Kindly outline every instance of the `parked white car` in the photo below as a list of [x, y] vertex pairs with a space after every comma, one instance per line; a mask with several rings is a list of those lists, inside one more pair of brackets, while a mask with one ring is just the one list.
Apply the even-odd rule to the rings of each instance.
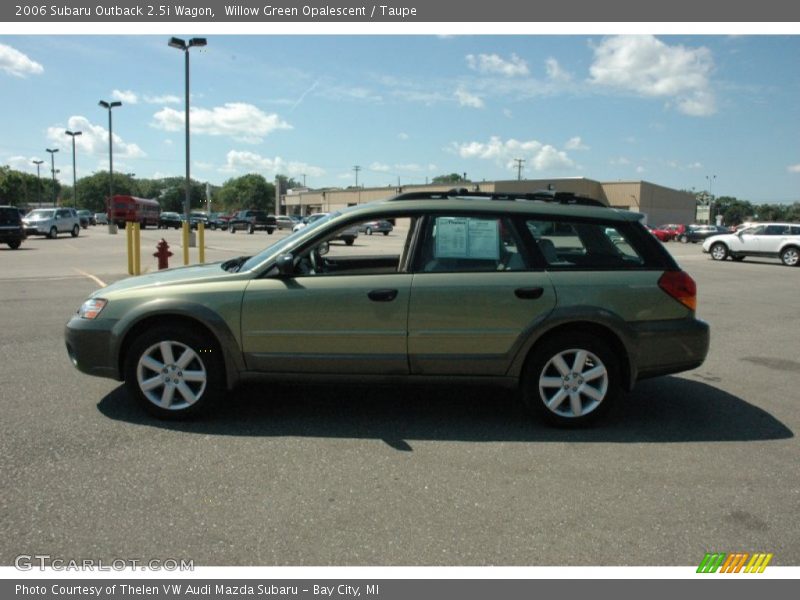
[[778, 258], [787, 266], [798, 266], [800, 262], [800, 223], [760, 223], [751, 227], [743, 229], [735, 233], [713, 236], [705, 240], [703, 244], [703, 251], [710, 254], [713, 259], [721, 261], [729, 257], [735, 261], [741, 261], [747, 256]]
[[79, 216], [74, 208], [40, 208], [29, 212], [23, 219], [25, 230], [28, 235], [43, 235], [53, 239], [57, 238], [58, 233], [69, 233], [74, 237], [78, 236], [81, 228]]

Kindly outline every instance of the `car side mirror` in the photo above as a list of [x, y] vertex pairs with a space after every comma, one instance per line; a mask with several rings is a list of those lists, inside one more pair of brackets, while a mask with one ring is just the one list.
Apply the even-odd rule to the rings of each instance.
[[329, 251], [330, 246], [328, 242], [322, 242], [317, 248], [317, 253], [319, 256], [323, 256], [327, 254]]
[[292, 254], [286, 254], [280, 256], [277, 260], [276, 264], [279, 274], [283, 276], [288, 276], [293, 275], [294, 271], [294, 258]]

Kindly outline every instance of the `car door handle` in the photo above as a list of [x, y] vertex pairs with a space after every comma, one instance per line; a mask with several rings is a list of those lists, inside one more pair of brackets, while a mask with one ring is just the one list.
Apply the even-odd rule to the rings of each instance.
[[370, 300], [378, 302], [386, 302], [393, 301], [397, 297], [398, 293], [398, 289], [376, 289], [368, 292], [368, 296]]
[[544, 288], [540, 287], [530, 287], [526, 288], [517, 288], [514, 293], [518, 298], [523, 299], [537, 299], [541, 297], [544, 292]]

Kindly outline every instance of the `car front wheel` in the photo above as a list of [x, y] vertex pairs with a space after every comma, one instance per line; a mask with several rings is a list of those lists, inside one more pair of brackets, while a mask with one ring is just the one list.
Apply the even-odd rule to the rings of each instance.
[[74, 237], [78, 237], [80, 231], [80, 227], [77, 225], [75, 225], [72, 230], [71, 232], [71, 236]]
[[611, 408], [619, 392], [619, 364], [614, 352], [600, 339], [589, 334], [570, 333], [547, 340], [531, 355], [523, 378], [522, 389], [523, 402], [530, 411], [542, 417], [551, 424], [564, 427], [578, 427], [591, 424], [606, 414]]
[[710, 252], [711, 256], [714, 260], [721, 261], [726, 259], [728, 255], [728, 249], [726, 245], [722, 243], [715, 243], [710, 247]]
[[798, 266], [800, 263], [800, 249], [793, 247], [789, 247], [784, 249], [781, 253], [781, 260], [784, 265], [789, 266]]
[[54, 225], [50, 230], [48, 236], [48, 237], [52, 239], [56, 239], [58, 235], [58, 231], [56, 227]]
[[223, 377], [224, 370], [219, 351], [206, 335], [188, 328], [163, 326], [155, 328], [134, 339], [127, 355], [125, 366], [125, 384], [148, 413], [163, 419], [179, 419], [194, 415], [206, 409], [220, 398], [224, 392]]

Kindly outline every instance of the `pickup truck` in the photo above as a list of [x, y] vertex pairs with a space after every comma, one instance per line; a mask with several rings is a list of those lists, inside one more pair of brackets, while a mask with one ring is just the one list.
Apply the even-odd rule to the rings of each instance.
[[271, 235], [277, 227], [276, 220], [273, 215], [268, 215], [265, 211], [259, 210], [241, 210], [228, 222], [228, 229], [232, 234], [239, 230], [246, 230], [249, 234], [253, 234], [257, 230], [264, 230]]

